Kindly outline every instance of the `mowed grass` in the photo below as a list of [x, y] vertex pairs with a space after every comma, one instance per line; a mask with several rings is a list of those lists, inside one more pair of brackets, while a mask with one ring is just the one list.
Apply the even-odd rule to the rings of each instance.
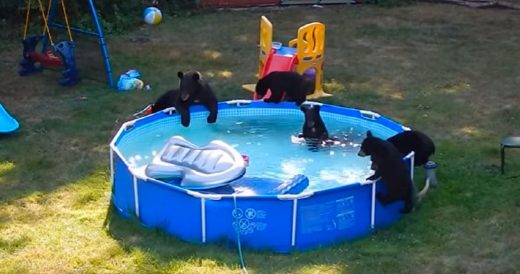
[[158, 230], [141, 227], [136, 220], [124, 220], [110, 210], [111, 187], [108, 156], [109, 142], [121, 124], [165, 90], [177, 86], [176, 71], [196, 69], [212, 82], [220, 100], [251, 97], [240, 86], [255, 81], [259, 16], [266, 15], [274, 25], [274, 40], [286, 42], [294, 37], [299, 26], [319, 20], [326, 24], [325, 87], [333, 96], [319, 101], [376, 111], [409, 126], [426, 132], [436, 140], [439, 187], [432, 190], [417, 210], [390, 228], [353, 242], [342, 242], [326, 248], [286, 255], [245, 250], [245, 262], [250, 273], [516, 273], [520, 267], [520, 151], [508, 150], [506, 174], [501, 176], [499, 169], [499, 139], [506, 134], [520, 135], [520, 61], [520, 17], [517, 11], [492, 9], [480, 10], [448, 5], [419, 4], [411, 6], [387, 9], [370, 6], [327, 6], [323, 8], [299, 7], [229, 11], [207, 11], [187, 17], [166, 17], [160, 26], [144, 26], [125, 35], [107, 37], [116, 79], [119, 73], [131, 68], [141, 71], [144, 80], [152, 85], [152, 92], [138, 91], [119, 93], [106, 87], [103, 82], [86, 80], [73, 89], [58, 86], [59, 73], [49, 72], [26, 78], [17, 77], [16, 68], [21, 49], [17, 41], [8, 41], [0, 54], [2, 86], [0, 100], [21, 123], [21, 128], [15, 135], [0, 137], [0, 273], [241, 273], [236, 247], [226, 244], [197, 245], [183, 242]]

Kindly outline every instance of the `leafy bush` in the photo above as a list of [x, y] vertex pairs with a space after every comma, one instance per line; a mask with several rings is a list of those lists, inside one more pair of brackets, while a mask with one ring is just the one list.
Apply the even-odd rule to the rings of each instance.
[[[141, 15], [144, 8], [152, 5], [152, 0], [95, 0], [95, 4], [98, 14], [106, 32], [121, 32], [141, 22]], [[14, 25], [24, 24], [26, 6], [29, 0], [21, 0], [17, 1], [9, 0], [0, 0], [0, 16], [3, 24], [8, 23]], [[92, 22], [87, 0], [81, 0], [77, 1], [65, 1], [66, 4], [67, 14], [72, 25], [82, 27], [82, 28], [92, 26]], [[164, 15], [172, 15], [189, 12], [197, 8], [197, 0], [158, 0], [158, 6]], [[31, 21], [36, 22], [40, 22], [38, 1], [33, 0], [31, 6]], [[41, 0], [46, 7], [51, 0]], [[61, 19], [61, 12], [57, 11], [56, 15]], [[20, 28], [13, 28], [14, 32]]]
[[0, 0], [0, 15], [2, 19], [6, 19], [7, 18], [14, 12], [16, 12], [20, 3], [16, 1], [8, 0]]

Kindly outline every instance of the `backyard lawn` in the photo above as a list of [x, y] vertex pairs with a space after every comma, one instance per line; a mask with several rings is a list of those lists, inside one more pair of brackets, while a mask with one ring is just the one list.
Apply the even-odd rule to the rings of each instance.
[[[438, 164], [439, 187], [431, 190], [418, 208], [391, 227], [359, 240], [309, 251], [284, 254], [244, 250], [244, 258], [249, 273], [518, 273], [520, 265], [520, 149], [508, 150], [506, 174], [500, 174], [499, 141], [505, 135], [520, 135], [520, 11], [504, 9], [477, 9], [445, 4], [419, 3], [405, 7], [381, 8], [374, 5], [270, 8], [227, 11], [205, 11], [183, 16], [167, 17], [157, 26], [144, 25], [123, 35], [110, 35], [107, 39], [116, 82], [120, 73], [133, 68], [141, 72], [143, 80], [151, 85], [152, 91], [119, 92], [108, 88], [103, 79], [85, 79], [77, 86], [69, 88], [59, 86], [60, 72], [50, 71], [24, 78], [18, 77], [17, 66], [22, 51], [18, 39], [10, 39], [0, 46], [0, 101], [20, 123], [21, 127], [15, 134], [0, 137], [0, 273], [241, 273], [236, 246], [225, 244], [196, 245], [184, 242], [160, 231], [142, 227], [137, 221], [123, 219], [111, 211], [110, 196], [109, 143], [121, 124], [165, 91], [178, 85], [176, 71], [197, 69], [211, 82], [219, 100], [250, 98], [251, 94], [242, 90], [241, 85], [254, 82], [258, 64], [258, 27], [260, 16], [265, 15], [274, 25], [274, 40], [286, 43], [293, 38], [301, 25], [316, 21], [326, 23], [324, 87], [332, 96], [317, 101], [378, 112], [412, 128], [426, 132], [436, 141], [437, 151], [433, 158]], [[92, 60], [98, 71], [103, 71], [102, 60]], [[87, 77], [93, 71], [82, 71]]]

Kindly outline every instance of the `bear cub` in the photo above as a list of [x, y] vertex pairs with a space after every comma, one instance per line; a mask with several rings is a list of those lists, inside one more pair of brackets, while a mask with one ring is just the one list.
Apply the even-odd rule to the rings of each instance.
[[188, 127], [190, 123], [190, 118], [189, 107], [195, 104], [202, 104], [211, 112], [207, 118], [207, 123], [212, 123], [216, 122], [218, 111], [218, 102], [217, 98], [209, 84], [201, 78], [201, 74], [196, 71], [192, 71], [185, 73], [180, 71], [176, 74], [180, 80], [180, 85], [178, 89], [170, 90], [161, 95], [151, 107], [151, 114], [169, 107], [175, 107], [176, 111], [181, 115], [181, 123], [184, 127]]
[[298, 107], [306, 100], [306, 94], [311, 94], [314, 90], [314, 86], [313, 82], [296, 72], [288, 71], [273, 71], [259, 80], [256, 85], [255, 90], [258, 98], [262, 98], [266, 95], [268, 90], [271, 90], [271, 96], [264, 99], [264, 102], [280, 103], [284, 97], [286, 101], [295, 102]]
[[303, 105], [299, 108], [304, 114], [305, 119], [304, 123], [302, 127], [302, 133], [297, 137], [304, 138], [307, 143], [311, 146], [317, 147], [330, 138], [329, 137], [328, 132], [324, 123], [320, 115], [320, 105]]
[[429, 161], [429, 157], [435, 153], [435, 147], [434, 143], [430, 137], [423, 133], [419, 131], [415, 130], [407, 130], [409, 131], [404, 131], [393, 136], [388, 139], [387, 140], [393, 144], [402, 154], [404, 156], [408, 155], [411, 151], [415, 151], [414, 162], [414, 166], [421, 166]]
[[358, 156], [371, 156], [372, 168], [376, 173], [366, 179], [371, 180], [375, 180], [380, 176], [385, 184], [386, 190], [386, 194], [380, 193], [376, 194], [377, 199], [384, 205], [399, 200], [404, 200], [404, 207], [400, 213], [407, 213], [411, 211], [413, 207], [413, 183], [410, 177], [410, 172], [403, 161], [401, 152], [391, 143], [385, 140], [376, 137], [372, 135], [371, 131], [368, 131], [365, 139], [363, 141]]

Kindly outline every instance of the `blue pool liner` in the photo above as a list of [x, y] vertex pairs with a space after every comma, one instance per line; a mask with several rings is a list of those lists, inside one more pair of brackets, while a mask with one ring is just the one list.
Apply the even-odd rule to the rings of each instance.
[[[143, 176], [133, 170], [117, 149], [118, 144], [128, 138], [138, 137], [140, 133], [139, 128], [155, 122], [160, 127], [163, 120], [178, 119], [178, 115], [172, 110], [166, 110], [126, 123], [120, 130], [111, 143], [111, 160], [112, 202], [117, 212], [124, 217], [138, 219], [141, 224], [147, 227], [158, 228], [185, 241], [196, 243], [218, 243], [224, 239], [234, 243], [238, 241], [245, 248], [259, 250], [269, 250], [281, 253], [306, 250], [326, 246], [340, 241], [351, 240], [366, 236], [375, 230], [387, 227], [400, 219], [403, 202], [399, 201], [384, 206], [375, 199], [375, 193], [385, 191], [383, 182], [354, 182], [350, 184], [317, 191], [306, 191], [309, 182], [305, 175], [298, 175], [294, 178], [284, 181], [244, 176], [226, 186], [210, 190], [196, 191], [184, 189], [174, 183], [160, 181]], [[335, 115], [342, 119], [378, 133], [382, 136], [389, 136], [404, 130], [403, 126], [377, 113], [330, 105], [322, 105], [321, 110], [322, 115]], [[260, 116], [273, 111], [299, 111], [293, 103], [270, 104], [259, 101], [237, 100], [233, 102], [219, 102], [219, 115], [238, 115], [244, 111], [250, 111]], [[190, 109], [193, 116], [207, 117], [207, 110], [203, 107], [196, 106]], [[414, 166], [410, 159], [405, 159], [408, 165]]]

